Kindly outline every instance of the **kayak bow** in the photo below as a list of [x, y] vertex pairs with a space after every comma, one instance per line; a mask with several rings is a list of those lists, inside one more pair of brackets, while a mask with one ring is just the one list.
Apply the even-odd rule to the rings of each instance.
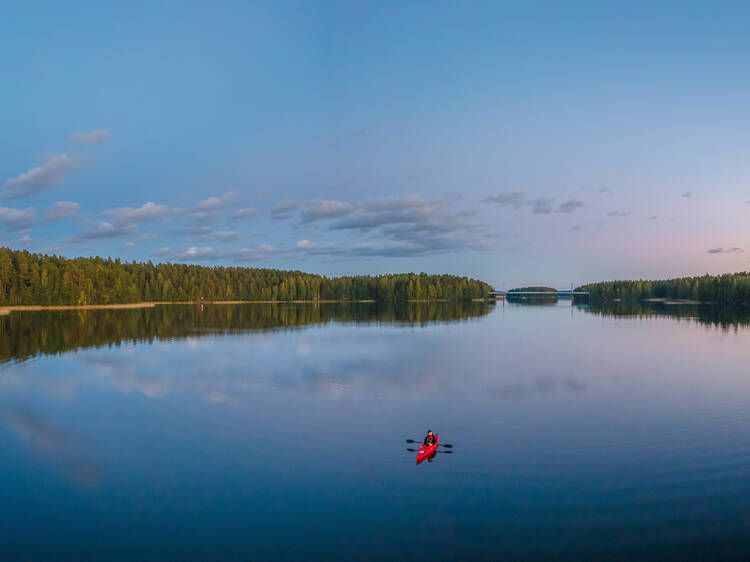
[[438, 434], [435, 434], [435, 443], [430, 446], [426, 446], [422, 444], [416, 454], [416, 464], [418, 465], [426, 459], [430, 457], [434, 454], [438, 447], [439, 443], [439, 438]]

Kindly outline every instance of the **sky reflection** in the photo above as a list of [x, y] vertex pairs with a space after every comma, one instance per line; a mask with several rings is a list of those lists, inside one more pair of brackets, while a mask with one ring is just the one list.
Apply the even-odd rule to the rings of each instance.
[[[154, 546], [143, 555], [195, 557], [217, 539], [229, 545], [224, 559], [244, 554], [302, 556], [301, 546], [280, 547], [290, 526], [303, 528], [309, 557], [324, 558], [334, 550], [345, 558], [365, 547], [385, 557], [409, 549], [415, 532], [437, 531], [447, 537], [446, 552], [498, 553], [525, 558], [532, 545], [545, 544], [550, 551], [586, 555], [570, 547], [570, 538], [596, 533], [590, 548], [641, 548], [674, 527], [673, 541], [713, 541], [720, 531], [739, 541], [738, 513], [746, 515], [742, 500], [750, 500], [750, 448], [745, 437], [750, 414], [750, 382], [743, 367], [750, 331], [742, 326], [728, 332], [662, 316], [620, 317], [592, 313], [563, 302], [554, 307], [501, 306], [469, 322], [399, 323], [315, 323], [292, 330], [203, 332], [198, 335], [85, 348], [5, 365], [0, 372], [0, 491], [10, 505], [28, 505], [20, 519], [0, 507], [0, 529], [13, 531], [16, 551], [44, 556], [44, 547], [20, 524], [42, 518], [84, 541], [82, 530], [97, 520], [101, 544], [92, 548], [104, 554], [126, 524], [135, 537]], [[417, 472], [403, 439], [419, 439], [429, 426], [455, 446], [455, 455], [441, 455]], [[425, 515], [409, 510], [413, 502], [427, 502], [432, 507]], [[431, 486], [443, 490], [438, 499], [423, 489], [428, 469]], [[44, 544], [61, 546], [60, 538], [50, 534]], [[171, 522], [158, 538], [150, 529], [163, 527]]]

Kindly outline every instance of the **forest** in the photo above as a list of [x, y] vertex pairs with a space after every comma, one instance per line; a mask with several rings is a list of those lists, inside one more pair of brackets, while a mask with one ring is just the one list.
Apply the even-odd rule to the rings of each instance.
[[653, 298], [676, 299], [724, 305], [750, 305], [750, 272], [741, 272], [716, 276], [708, 275], [659, 280], [617, 281], [598, 282], [579, 286], [576, 291], [590, 291], [589, 301], [593, 303], [603, 303], [619, 301], [630, 302]]
[[414, 300], [463, 300], [487, 297], [492, 286], [480, 281], [461, 276], [406, 273], [371, 276], [346, 276], [334, 278], [297, 271], [241, 267], [212, 267], [182, 264], [142, 262], [125, 262], [118, 259], [95, 257], [73, 259], [0, 248], [0, 305], [83, 305], [146, 302], [175, 302], [239, 300], [287, 301], [296, 300], [375, 300], [384, 304]]

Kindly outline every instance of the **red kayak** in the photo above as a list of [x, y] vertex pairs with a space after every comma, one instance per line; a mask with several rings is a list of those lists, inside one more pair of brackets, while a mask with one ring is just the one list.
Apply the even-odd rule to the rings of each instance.
[[435, 433], [435, 443], [430, 446], [421, 445], [416, 455], [416, 464], [419, 464], [433, 455], [437, 449], [439, 444], [439, 436]]

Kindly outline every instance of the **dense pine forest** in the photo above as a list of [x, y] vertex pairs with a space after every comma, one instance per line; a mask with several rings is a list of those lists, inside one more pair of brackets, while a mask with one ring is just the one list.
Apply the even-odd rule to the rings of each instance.
[[117, 259], [95, 257], [71, 259], [0, 248], [0, 305], [76, 305], [109, 304], [159, 301], [186, 302], [200, 300], [358, 300], [371, 299], [384, 303], [412, 300], [461, 300], [486, 297], [491, 289], [490, 285], [476, 280], [452, 275], [394, 274], [375, 276], [349, 276], [334, 278], [294, 271], [238, 267], [209, 267], [183, 264], [123, 262]]
[[590, 292], [590, 302], [595, 303], [604, 303], [618, 301], [630, 302], [652, 298], [682, 299], [700, 302], [727, 305], [750, 305], [750, 273], [742, 272], [716, 276], [706, 275], [698, 277], [687, 277], [663, 280], [611, 281], [587, 284], [575, 289]]

